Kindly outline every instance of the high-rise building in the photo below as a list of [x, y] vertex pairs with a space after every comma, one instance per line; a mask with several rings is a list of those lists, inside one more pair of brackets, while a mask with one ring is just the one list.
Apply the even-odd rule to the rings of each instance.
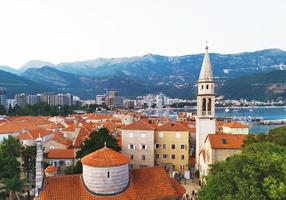
[[4, 105], [2, 106], [7, 107], [7, 89], [3, 87], [0, 87], [0, 105]]
[[213, 77], [211, 64], [210, 62], [208, 50], [208, 46], [206, 46], [205, 51], [198, 82], [197, 106], [196, 129], [196, 159], [197, 167], [199, 167], [199, 155], [200, 151], [204, 148], [204, 142], [208, 134], [212, 134], [216, 133], [216, 129], [215, 108], [215, 97], [214, 88], [215, 86]]
[[40, 95], [28, 95], [27, 98], [27, 104], [32, 105], [36, 104], [40, 102]]
[[103, 105], [105, 103], [106, 99], [106, 95], [96, 95], [96, 104], [99, 105]]
[[106, 99], [106, 104], [111, 107], [119, 108], [123, 107], [123, 97], [119, 96], [119, 95], [118, 91], [108, 91], [107, 93], [108, 95]]
[[28, 103], [28, 95], [24, 93], [20, 94], [15, 95], [16, 103], [18, 106], [22, 107], [27, 105]]
[[69, 93], [65, 93], [67, 94], [41, 94], [40, 99], [40, 101], [45, 102], [52, 106], [65, 106], [63, 105], [71, 106], [73, 101], [72, 95]]

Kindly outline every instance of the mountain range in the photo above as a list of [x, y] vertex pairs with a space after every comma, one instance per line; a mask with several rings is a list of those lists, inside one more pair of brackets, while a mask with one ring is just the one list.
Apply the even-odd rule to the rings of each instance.
[[[164, 92], [167, 96], [185, 98], [194, 98], [196, 91], [196, 85], [203, 57], [203, 54], [176, 56], [172, 57], [150, 54], [141, 57], [117, 58], [100, 58], [93, 60], [61, 63], [56, 65], [49, 62], [36, 60], [27, 63], [17, 70], [4, 66], [0, 66], [0, 70], [12, 73], [23, 80], [28, 80], [30, 84], [41, 85], [42, 91], [70, 92], [83, 98], [94, 98], [95, 95], [103, 93], [107, 89], [117, 89], [123, 96], [132, 97], [149, 93]], [[221, 54], [211, 53], [210, 57], [217, 86], [217, 95], [223, 95], [227, 98], [267, 99], [272, 98], [285, 97], [286, 80], [282, 78], [286, 71], [286, 52], [278, 49], [267, 49], [259, 51], [234, 54]], [[15, 90], [11, 90], [10, 95], [13, 96]], [[259, 92], [253, 93], [253, 88]], [[40, 91], [36, 90], [33, 93]]]

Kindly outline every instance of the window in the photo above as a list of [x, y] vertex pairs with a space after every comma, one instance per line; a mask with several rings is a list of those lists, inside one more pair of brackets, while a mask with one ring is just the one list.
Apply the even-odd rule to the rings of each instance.
[[155, 149], [159, 149], [160, 148], [160, 144], [155, 144]]
[[163, 149], [166, 149], [166, 144], [163, 144]]
[[181, 149], [185, 149], [185, 145], [181, 145]]
[[175, 154], [172, 154], [171, 157], [173, 159], [175, 159]]
[[209, 85], [206, 85], [206, 89], [209, 89]]
[[163, 159], [167, 159], [167, 154], [164, 154], [162, 155]]
[[70, 166], [71, 165], [71, 161], [66, 161], [66, 166]]
[[204, 89], [204, 87], [205, 86], [201, 85], [201, 89]]
[[148, 167], [145, 165], [141, 165], [138, 167], [143, 168]]
[[146, 133], [141, 133], [140, 136], [141, 138], [145, 138], [146, 137]]
[[145, 155], [142, 155], [141, 158], [143, 160], [147, 159], [146, 158]]
[[129, 144], [128, 147], [130, 149], [135, 149], [135, 145], [133, 144]]
[[185, 156], [183, 155], [181, 155], [181, 160], [184, 160]]
[[224, 138], [223, 137], [222, 142], [223, 144], [227, 144], [227, 140]]
[[107, 171], [107, 178], [110, 179], [110, 171]]
[[133, 154], [132, 154], [129, 156], [131, 161], [132, 159], [133, 161], [134, 157]]
[[164, 133], [163, 132], [159, 132], [159, 137], [162, 138], [164, 137]]
[[129, 133], [129, 137], [132, 138], [134, 137], [134, 134], [133, 133]]
[[146, 150], [147, 149], [147, 145], [143, 144], [141, 144], [140, 147], [140, 149]]
[[172, 144], [171, 147], [173, 149], [175, 149], [175, 144]]
[[181, 138], [181, 133], [180, 132], [176, 132], [176, 137], [177, 139]]
[[131, 164], [129, 165], [130, 169], [133, 169], [134, 168], [133, 164]]
[[156, 159], [159, 159], [161, 157], [159, 156], [161, 155], [157, 154], [155, 155]]

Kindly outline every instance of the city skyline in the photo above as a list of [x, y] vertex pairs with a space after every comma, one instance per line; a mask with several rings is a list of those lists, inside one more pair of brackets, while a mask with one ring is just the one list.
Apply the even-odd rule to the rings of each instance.
[[286, 28], [281, 25], [286, 17], [285, 9], [286, 3], [281, 0], [276, 0], [271, 2], [245, 1], [207, 1], [201, 2], [180, 0], [180, 1], [108, 1], [68, 1], [64, 0], [58, 1], [37, 1], [31, 0], [23, 2], [16, 0], [0, 3], [0, 19], [2, 30], [0, 41], [0, 51], [1, 55], [0, 64], [16, 68], [20, 67], [30, 60], [42, 60], [54, 63], [79, 61], [100, 58], [140, 56], [150, 53], [171, 56], [202, 53], [206, 39], [210, 42], [211, 52], [226, 53], [237, 53], [272, 48], [286, 49], [286, 43], [281, 40], [286, 32]]

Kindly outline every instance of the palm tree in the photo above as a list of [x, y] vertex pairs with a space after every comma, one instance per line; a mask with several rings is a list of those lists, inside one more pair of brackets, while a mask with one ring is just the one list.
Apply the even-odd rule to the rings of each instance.
[[30, 188], [30, 186], [26, 180], [27, 179], [20, 179], [17, 177], [12, 177], [14, 178], [9, 178], [1, 180], [0, 183], [0, 192], [1, 196], [0, 197], [5, 199], [4, 195], [5, 196], [8, 197], [8, 200], [20, 200], [25, 198], [25, 192], [29, 190]]

